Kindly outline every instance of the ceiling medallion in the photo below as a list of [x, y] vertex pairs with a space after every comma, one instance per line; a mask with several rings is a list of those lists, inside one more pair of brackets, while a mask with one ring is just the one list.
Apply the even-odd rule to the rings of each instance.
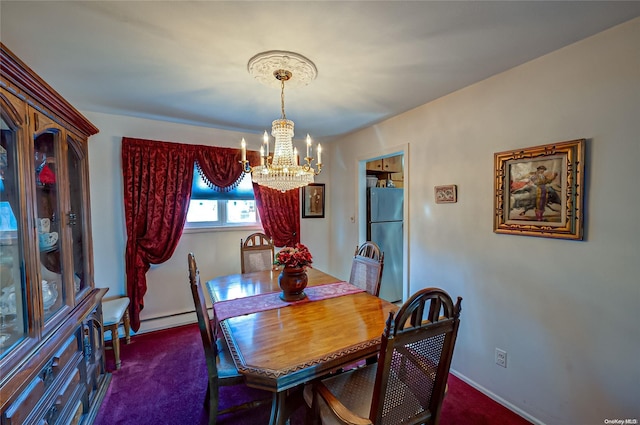
[[292, 52], [275, 50], [260, 53], [252, 57], [249, 61], [247, 67], [248, 72], [259, 82], [268, 86], [273, 87], [280, 88], [280, 82], [274, 78], [274, 73], [281, 69], [289, 71], [292, 76], [287, 82], [287, 87], [302, 87], [307, 85], [317, 77], [317, 69], [314, 63], [302, 55]]

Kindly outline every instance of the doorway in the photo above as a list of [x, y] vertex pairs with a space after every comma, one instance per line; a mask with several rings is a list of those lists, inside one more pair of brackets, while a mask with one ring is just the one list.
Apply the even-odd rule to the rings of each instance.
[[403, 149], [360, 160], [359, 211], [359, 239], [372, 241], [379, 245], [384, 254], [384, 265], [380, 291], [380, 297], [391, 302], [402, 302], [408, 298], [408, 222], [406, 189], [407, 185], [407, 172], [406, 149]]

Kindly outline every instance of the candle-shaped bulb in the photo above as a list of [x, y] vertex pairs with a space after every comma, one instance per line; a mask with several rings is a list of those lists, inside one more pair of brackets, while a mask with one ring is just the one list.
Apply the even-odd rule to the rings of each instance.
[[298, 151], [297, 148], [294, 148], [293, 154], [294, 156], [294, 160], [296, 165], [299, 165], [298, 155]]
[[260, 165], [263, 166], [265, 165], [264, 147], [265, 146], [261, 146], [260, 149], [260, 157], [261, 157], [260, 161]]
[[307, 147], [306, 148], [306, 157], [311, 157], [310, 153], [311, 147], [311, 139], [309, 134], [307, 134], [306, 139], [306, 143]]
[[242, 157], [242, 161], [246, 161], [246, 143], [244, 138], [243, 137], [241, 141]]
[[317, 151], [318, 157], [317, 162], [318, 164], [322, 164], [322, 161], [321, 157], [322, 149], [320, 144], [318, 144]]
[[269, 140], [267, 131], [265, 130], [263, 137], [263, 141], [266, 147], [265, 150], [266, 153], [265, 156], [269, 157]]

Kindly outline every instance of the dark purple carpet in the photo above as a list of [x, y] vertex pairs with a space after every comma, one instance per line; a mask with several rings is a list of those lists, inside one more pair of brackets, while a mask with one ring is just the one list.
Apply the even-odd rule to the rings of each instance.
[[[121, 344], [121, 370], [115, 370], [112, 350], [107, 351], [107, 367], [113, 374], [112, 380], [94, 425], [162, 425], [207, 425], [207, 416], [203, 405], [207, 384], [207, 371], [198, 328], [195, 324], [131, 337], [130, 345]], [[448, 393], [443, 406], [441, 425], [524, 425], [530, 423], [474, 389], [451, 374]], [[258, 408], [219, 416], [218, 423], [222, 425], [253, 425], [268, 424], [270, 409], [268, 404]], [[222, 387], [220, 391], [221, 409], [247, 400], [270, 398], [270, 393], [241, 386], [231, 387]], [[305, 411], [301, 409], [292, 416], [291, 425], [302, 425]]]

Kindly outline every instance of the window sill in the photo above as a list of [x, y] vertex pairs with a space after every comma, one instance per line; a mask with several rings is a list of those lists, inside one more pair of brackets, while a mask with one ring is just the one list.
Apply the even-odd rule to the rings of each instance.
[[263, 227], [257, 224], [250, 225], [218, 226], [210, 226], [184, 227], [183, 234], [198, 233], [227, 232], [228, 231], [259, 231], [263, 232]]

